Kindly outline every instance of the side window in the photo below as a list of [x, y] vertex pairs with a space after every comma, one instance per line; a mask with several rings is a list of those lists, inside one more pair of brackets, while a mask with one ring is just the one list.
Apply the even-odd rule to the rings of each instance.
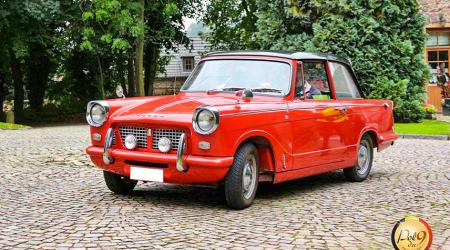
[[304, 74], [305, 80], [303, 93], [304, 91], [306, 99], [325, 100], [331, 100], [331, 93], [328, 81], [327, 75], [327, 71], [324, 62], [303, 62], [304, 68]]
[[299, 63], [297, 67], [297, 75], [296, 82], [295, 93], [295, 97], [297, 97], [298, 98], [303, 96], [303, 80], [302, 69], [302, 65]]
[[356, 85], [356, 83], [351, 72], [349, 71], [348, 67], [342, 64], [334, 62], [330, 62], [330, 69], [332, 76], [335, 88], [336, 94], [337, 99], [354, 99], [361, 98], [361, 95]]

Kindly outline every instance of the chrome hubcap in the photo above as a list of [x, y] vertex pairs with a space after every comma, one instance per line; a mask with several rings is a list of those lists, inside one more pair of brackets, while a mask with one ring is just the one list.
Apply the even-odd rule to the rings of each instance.
[[243, 173], [243, 182], [242, 180], [243, 188], [243, 192], [244, 198], [248, 199], [252, 196], [256, 183], [257, 170], [255, 157], [252, 155], [248, 157], [244, 166]]
[[358, 174], [363, 175], [365, 174], [368, 169], [370, 161], [370, 153], [368, 148], [367, 142], [363, 141], [359, 146], [357, 162], [357, 170]]

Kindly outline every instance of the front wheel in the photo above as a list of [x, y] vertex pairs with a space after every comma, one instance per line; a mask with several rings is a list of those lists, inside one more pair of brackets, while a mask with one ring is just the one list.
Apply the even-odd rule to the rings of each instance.
[[237, 152], [232, 166], [230, 169], [228, 174], [225, 179], [225, 197], [228, 206], [235, 209], [243, 209], [249, 207], [252, 203], [255, 197], [258, 186], [259, 170], [259, 158], [257, 149], [252, 143], [247, 143], [240, 147]]
[[104, 179], [107, 186], [111, 191], [117, 194], [121, 194], [123, 195], [132, 193], [133, 190], [137, 183], [137, 181], [129, 179], [128, 177], [123, 176], [113, 173], [107, 171], [103, 171], [104, 175]]
[[360, 182], [365, 180], [368, 176], [370, 172], [373, 160], [373, 143], [371, 137], [368, 135], [364, 135], [359, 144], [358, 149], [357, 156], [357, 160], [355, 166], [351, 168], [344, 169], [344, 174], [347, 180], [355, 182]]

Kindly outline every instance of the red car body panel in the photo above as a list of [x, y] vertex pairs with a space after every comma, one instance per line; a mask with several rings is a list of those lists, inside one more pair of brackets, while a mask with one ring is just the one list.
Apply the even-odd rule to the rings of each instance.
[[[242, 101], [232, 93], [181, 92], [174, 96], [145, 97], [107, 100], [110, 107], [108, 120], [100, 127], [91, 127], [91, 135], [95, 133], [102, 135], [102, 139], [98, 141], [91, 139], [92, 144], [86, 150], [94, 164], [102, 169], [126, 176], [130, 175], [130, 164], [124, 161], [135, 161], [167, 165], [164, 169], [164, 182], [173, 183], [210, 183], [219, 182], [224, 179], [233, 162], [233, 157], [241, 144], [249, 140], [258, 144], [261, 176], [270, 176], [269, 180], [276, 183], [354, 166], [357, 156], [357, 146], [364, 133], [370, 133], [379, 151], [393, 144], [397, 137], [393, 130], [393, 105], [392, 101], [362, 99], [336, 100], [333, 82], [330, 76], [330, 82], [333, 100], [304, 100], [294, 98], [294, 93], [296, 78], [297, 67], [301, 67], [301, 60], [274, 56], [246, 55], [211, 55], [201, 60], [226, 59], [240, 59], [277, 60], [290, 63], [292, 70], [292, 87], [289, 95], [282, 97], [263, 95], [257, 95], [249, 102]], [[162, 153], [151, 148], [129, 150], [124, 147], [120, 139], [116, 139], [116, 144], [109, 149], [110, 155], [116, 160], [111, 164], [105, 164], [102, 159], [104, 140], [107, 129], [115, 127], [115, 138], [121, 138], [117, 128], [122, 125], [152, 128], [182, 129], [187, 135], [186, 148], [183, 158], [188, 168], [187, 172], [181, 172], [176, 169], [176, 151]], [[195, 132], [192, 123], [192, 118], [195, 108], [210, 104], [218, 109], [220, 116], [220, 122], [216, 131], [209, 135], [202, 135]], [[209, 150], [200, 149], [198, 145], [202, 141], [208, 141], [211, 146]], [[149, 146], [152, 138], [148, 138]]]

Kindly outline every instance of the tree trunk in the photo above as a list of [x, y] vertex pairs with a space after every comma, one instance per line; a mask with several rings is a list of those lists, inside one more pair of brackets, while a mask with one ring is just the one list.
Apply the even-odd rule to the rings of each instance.
[[145, 82], [146, 92], [148, 96], [153, 96], [154, 82], [156, 75], [157, 63], [159, 55], [159, 50], [156, 44], [151, 43], [146, 45], [145, 50]]
[[105, 99], [104, 81], [103, 67], [102, 64], [101, 60], [99, 56], [97, 56], [98, 68], [98, 87], [100, 94], [101, 99]]
[[126, 85], [124, 63], [122, 60], [119, 60], [118, 65], [118, 76], [120, 80], [119, 79], [119, 84], [120, 84], [123, 90], [123, 92], [126, 98], [128, 95], [128, 91], [127, 93]]
[[30, 53], [30, 58], [31, 60], [28, 64], [29, 86], [28, 84], [29, 94], [30, 106], [32, 110], [37, 111], [42, 110], [44, 101], [44, 96], [46, 87], [51, 69], [51, 61], [49, 57], [45, 52], [45, 48], [37, 47]]
[[[139, 96], [145, 96], [144, 79], [143, 80], [144, 75], [143, 68], [144, 46], [144, 36], [142, 33], [137, 39], [136, 47], [135, 72], [136, 76], [137, 94]], [[139, 0], [138, 2], [142, 5], [140, 10], [139, 11], [138, 22], [140, 23], [144, 23], [144, 14], [145, 0]]]
[[12, 49], [9, 49], [10, 63], [13, 81], [14, 83], [14, 111], [15, 119], [16, 123], [19, 123], [23, 121], [24, 105], [24, 100], [23, 77], [20, 63]]
[[129, 57], [128, 62], [127, 68], [128, 72], [127, 76], [128, 86], [128, 96], [131, 97], [136, 96], [136, 86], [135, 81], [134, 70], [133, 59]]
[[4, 73], [0, 72], [0, 122], [3, 122], [5, 117], [4, 114], [3, 109], [3, 105], [4, 99], [6, 95], [4, 90], [5, 90], [4, 86], [5, 86], [6, 77]]

